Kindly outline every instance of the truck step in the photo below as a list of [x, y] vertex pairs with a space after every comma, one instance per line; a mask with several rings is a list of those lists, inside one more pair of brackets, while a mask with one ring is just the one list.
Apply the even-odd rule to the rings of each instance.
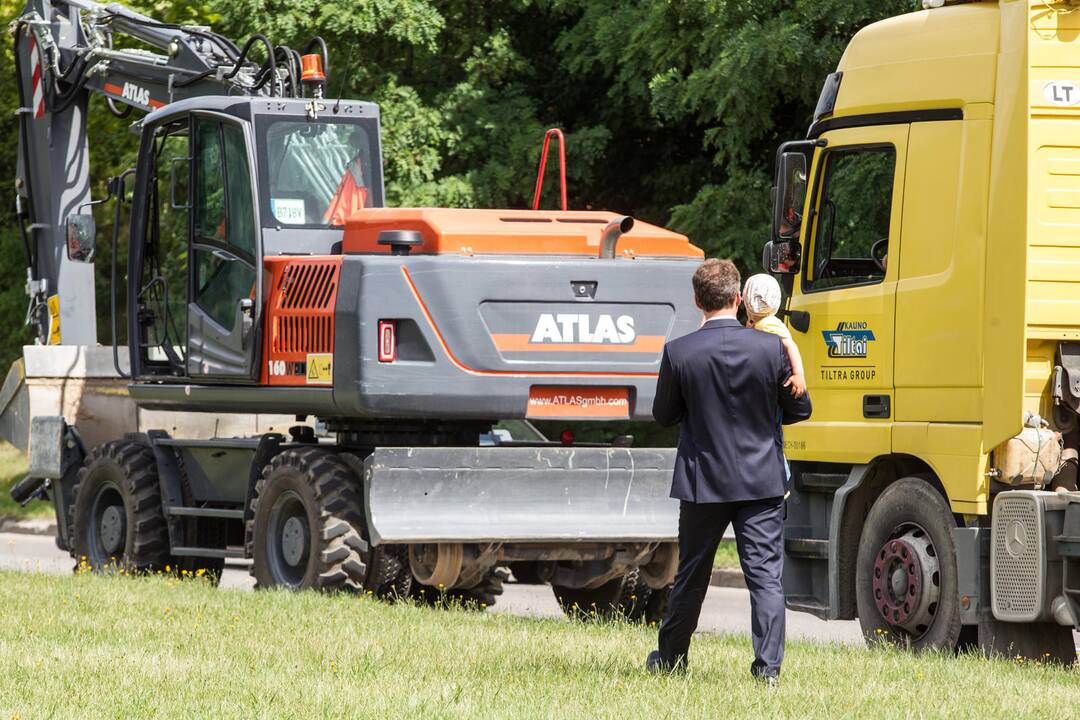
[[832, 494], [847, 482], [849, 476], [847, 474], [833, 473], [803, 473], [798, 476], [799, 486], [801, 490], [808, 492], [816, 492]]
[[205, 548], [195, 547], [174, 547], [171, 551], [174, 556], [217, 558], [244, 558], [244, 554], [243, 550]]
[[793, 558], [797, 558], [819, 560], [827, 560], [829, 555], [829, 541], [822, 539], [800, 538], [790, 538], [785, 541], [785, 549], [787, 554]]
[[786, 607], [790, 610], [809, 613], [823, 619], [828, 619], [829, 611], [828, 605], [823, 603], [811, 596], [789, 596], [786, 599]]
[[244, 517], [244, 510], [238, 509], [204, 508], [198, 507], [171, 506], [165, 508], [165, 514], [172, 516], [200, 517], [209, 518], [217, 518], [242, 520]]

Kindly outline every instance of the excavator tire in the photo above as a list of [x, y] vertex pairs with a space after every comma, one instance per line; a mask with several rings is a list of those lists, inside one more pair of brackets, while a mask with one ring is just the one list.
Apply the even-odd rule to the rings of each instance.
[[[650, 599], [654, 591], [639, 578], [637, 569], [634, 569], [594, 589], [571, 588], [553, 584], [552, 588], [557, 599], [564, 612], [569, 618], [584, 621], [621, 619], [633, 622], [653, 622], [658, 613], [655, 607], [650, 613]], [[660, 603], [659, 615], [662, 616], [664, 603]]]
[[411, 596], [418, 602], [436, 607], [459, 606], [471, 609], [483, 610], [494, 605], [504, 591], [504, 583], [508, 580], [509, 574], [504, 568], [496, 567], [490, 570], [478, 584], [471, 588], [463, 589], [440, 590], [434, 587], [423, 585], [413, 579]]
[[[365, 593], [384, 600], [395, 600], [409, 597], [413, 580], [409, 564], [407, 545], [372, 545], [362, 557], [368, 569], [364, 582]], [[358, 479], [363, 477], [363, 461], [357, 456], [350, 453], [342, 453], [339, 457], [351, 468]], [[370, 539], [364, 514], [360, 512], [362, 538], [366, 541]]]
[[77, 563], [76, 570], [146, 572], [164, 569], [170, 562], [167, 525], [163, 513], [156, 464], [152, 449], [141, 443], [125, 439], [103, 444], [92, 451], [78, 472], [74, 488], [74, 500], [70, 512], [70, 525], [73, 529], [71, 541], [71, 552]]
[[368, 569], [364, 559], [370, 548], [363, 536], [362, 497], [359, 480], [346, 462], [335, 454], [316, 447], [287, 450], [275, 456], [265, 468], [255, 487], [247, 536], [253, 561], [251, 572], [258, 588], [310, 589], [358, 593], [363, 591]]

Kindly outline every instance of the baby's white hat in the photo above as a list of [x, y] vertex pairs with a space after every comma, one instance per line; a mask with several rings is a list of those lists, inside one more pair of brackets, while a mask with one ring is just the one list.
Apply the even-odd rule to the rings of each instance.
[[747, 310], [754, 320], [776, 313], [780, 306], [782, 294], [780, 286], [776, 279], [770, 275], [761, 273], [749, 277], [745, 284], [743, 293], [744, 301]]

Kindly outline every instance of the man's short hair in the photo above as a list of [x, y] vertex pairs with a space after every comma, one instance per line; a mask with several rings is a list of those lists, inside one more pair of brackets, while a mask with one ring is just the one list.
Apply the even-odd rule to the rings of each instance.
[[696, 300], [701, 309], [708, 313], [731, 307], [735, 304], [742, 283], [739, 272], [732, 261], [712, 258], [704, 261], [693, 276], [693, 286]]

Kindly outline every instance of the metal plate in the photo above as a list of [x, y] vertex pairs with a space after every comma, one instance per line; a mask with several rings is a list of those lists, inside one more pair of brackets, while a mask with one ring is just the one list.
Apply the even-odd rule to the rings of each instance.
[[634, 542], [674, 541], [677, 536], [679, 501], [668, 498], [675, 455], [674, 449], [577, 448], [573, 447], [497, 448], [378, 448], [365, 462], [365, 503], [372, 543], [485, 542]]

